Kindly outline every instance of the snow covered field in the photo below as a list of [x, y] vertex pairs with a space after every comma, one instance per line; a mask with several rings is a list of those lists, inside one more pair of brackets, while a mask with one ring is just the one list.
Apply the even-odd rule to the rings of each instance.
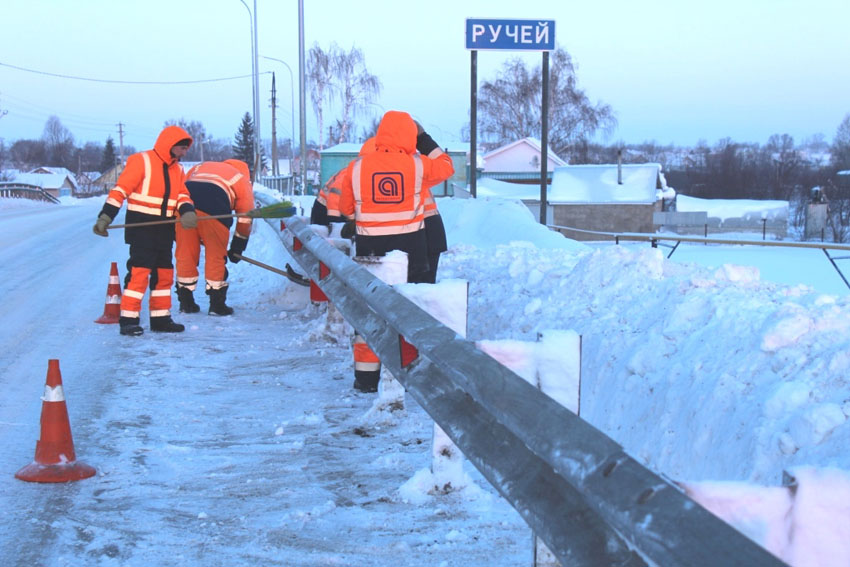
[[[115, 326], [92, 323], [102, 313], [110, 263], [116, 261], [123, 278], [126, 248], [119, 230], [105, 240], [90, 233], [101, 200], [67, 202], [60, 206], [14, 202], [0, 199], [0, 260], [6, 268], [0, 283], [0, 357], [2, 447], [0, 554], [11, 565], [224, 565], [515, 566], [531, 562], [530, 530], [470, 465], [465, 490], [446, 496], [423, 494], [412, 480], [429, 465], [430, 420], [409, 398], [406, 414], [381, 424], [366, 418], [374, 397], [351, 390], [351, 358], [346, 330], [326, 325], [325, 308], [308, 304], [306, 289], [244, 262], [231, 267], [233, 318], [174, 314], [188, 329], [181, 336], [120, 337]], [[589, 246], [565, 239], [537, 224], [524, 206], [507, 200], [441, 200], [450, 246], [441, 263], [439, 277], [470, 281], [470, 339], [534, 339], [538, 331], [573, 328], [583, 336], [582, 417], [610, 435], [645, 465], [678, 481], [741, 481], [777, 486], [784, 471], [809, 466], [850, 472], [848, 368], [850, 364], [850, 295], [821, 251], [813, 251], [804, 267], [786, 249], [682, 246], [671, 259], [649, 245]], [[98, 468], [97, 477], [67, 485], [26, 484], [12, 477], [33, 458], [48, 359], [59, 358], [78, 459]], [[259, 221], [245, 255], [279, 267], [290, 261], [272, 226]]]

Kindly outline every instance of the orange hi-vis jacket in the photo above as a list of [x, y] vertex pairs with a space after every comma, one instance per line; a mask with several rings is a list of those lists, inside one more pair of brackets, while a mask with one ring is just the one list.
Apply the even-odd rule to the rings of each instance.
[[173, 125], [165, 128], [158, 137], [153, 149], [136, 153], [129, 156], [125, 167], [114, 186], [109, 192], [104, 210], [114, 218], [123, 203], [127, 200], [127, 223], [141, 222], [175, 217], [178, 210], [185, 204], [193, 205], [184, 181], [184, 171], [178, 160], [171, 156], [171, 149], [178, 142], [191, 137], [185, 130]]
[[449, 178], [455, 172], [449, 155], [442, 153], [433, 159], [416, 153], [417, 126], [410, 115], [399, 111], [389, 111], [383, 117], [375, 137], [375, 151], [359, 157], [348, 166], [343, 180], [339, 211], [345, 216], [354, 217], [358, 234], [369, 236], [383, 236], [415, 232], [424, 228], [424, 201], [423, 188], [432, 186]]
[[326, 207], [328, 216], [337, 217], [341, 216], [340, 209], [340, 203], [342, 180], [344, 169], [336, 173], [331, 178], [320, 190], [316, 198], [318, 202]]
[[[198, 182], [213, 185], [222, 190], [216, 194], [209, 191], [191, 193], [196, 209], [211, 216], [228, 214], [234, 211], [238, 213], [246, 213], [253, 210], [255, 203], [253, 189], [250, 179], [250, 174], [247, 164], [239, 160], [230, 159], [223, 162], [206, 161], [196, 165], [189, 170], [186, 179], [187, 183]], [[249, 217], [238, 217], [235, 231], [240, 237], [248, 239], [251, 233], [253, 219]], [[227, 228], [231, 226], [230, 219], [220, 219]]]

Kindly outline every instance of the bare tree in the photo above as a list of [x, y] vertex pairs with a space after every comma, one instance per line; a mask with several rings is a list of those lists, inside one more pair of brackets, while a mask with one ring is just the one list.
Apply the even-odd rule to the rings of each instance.
[[[499, 76], [492, 82], [486, 81], [482, 84], [479, 99], [480, 130], [484, 141], [488, 141], [497, 145], [528, 136], [539, 137], [542, 125], [542, 69], [540, 65], [530, 70], [521, 59], [515, 58], [505, 63]], [[571, 57], [564, 49], [558, 48], [550, 56], [549, 102], [549, 143], [555, 152], [562, 155], [569, 152], [572, 146], [585, 143], [598, 133], [609, 134], [617, 124], [613, 111], [609, 105], [600, 102], [593, 104], [582, 89], [578, 88], [575, 70]]]
[[378, 78], [368, 72], [362, 50], [352, 47], [350, 51], [346, 52], [336, 49], [333, 61], [334, 80], [339, 81], [338, 92], [342, 105], [342, 116], [338, 123], [336, 142], [340, 143], [348, 140], [348, 133], [355, 119], [361, 114], [380, 92], [382, 85]]
[[770, 136], [766, 148], [771, 160], [770, 196], [777, 199], [791, 200], [796, 186], [796, 181], [802, 161], [800, 154], [795, 148], [793, 138], [787, 134], [775, 134]]
[[324, 107], [325, 103], [331, 102], [337, 90], [334, 80], [334, 70], [333, 61], [339, 51], [338, 46], [333, 42], [327, 53], [315, 42], [308, 52], [307, 71], [307, 79], [309, 86], [310, 99], [317, 117], [319, 133], [319, 149], [323, 149]]
[[831, 164], [837, 170], [845, 170], [850, 169], [850, 114], [847, 114], [839, 126], [836, 133], [831, 150]]
[[74, 169], [72, 162], [73, 154], [75, 149], [73, 136], [69, 130], [63, 126], [59, 118], [55, 115], [51, 115], [46, 122], [42, 136], [47, 153], [47, 165]]

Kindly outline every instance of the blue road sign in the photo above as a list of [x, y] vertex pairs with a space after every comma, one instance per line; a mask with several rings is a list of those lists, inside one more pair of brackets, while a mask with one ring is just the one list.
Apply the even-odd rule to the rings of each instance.
[[473, 50], [516, 50], [551, 51], [555, 49], [555, 20], [513, 20], [491, 19], [466, 19], [466, 48]]

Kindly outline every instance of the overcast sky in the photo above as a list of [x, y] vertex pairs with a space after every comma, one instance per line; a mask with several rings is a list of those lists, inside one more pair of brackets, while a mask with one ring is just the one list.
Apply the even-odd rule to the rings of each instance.
[[[850, 3], [846, 0], [721, 0], [697, 3], [674, 0], [580, 2], [477, 0], [433, 0], [429, 2], [304, 0], [305, 50], [317, 43], [326, 50], [333, 41], [347, 50], [354, 46], [364, 51], [368, 69], [382, 81], [383, 90], [373, 112], [394, 109], [409, 111], [420, 120], [439, 143], [461, 142], [460, 130], [468, 120], [470, 97], [470, 53], [465, 46], [466, 18], [542, 19], [556, 21], [556, 43], [571, 53], [578, 68], [578, 84], [592, 100], [607, 103], [614, 109], [620, 126], [606, 141], [677, 143], [690, 146], [702, 139], [711, 144], [727, 136], [736, 141], [764, 143], [772, 133], [789, 133], [798, 143], [819, 133], [831, 142], [843, 117], [850, 112], [850, 33]], [[107, 0], [3, 0], [0, 40], [0, 109], [9, 111], [0, 121], [0, 139], [40, 138], [46, 119], [55, 113], [79, 142], [118, 139], [118, 122], [125, 126], [125, 143], [148, 149], [166, 120], [183, 118], [202, 122], [213, 138], [232, 138], [245, 111], [251, 111], [252, 83], [249, 78], [181, 85], [120, 84], [101, 81], [197, 81], [251, 75], [251, 16], [240, 0], [148, 0], [142, 3]], [[293, 89], [287, 68], [274, 60], [259, 59], [262, 138], [271, 138], [270, 87], [272, 70], [277, 74], [279, 141], [298, 131], [298, 2], [294, 0], [257, 0], [259, 54], [288, 62], [296, 83]], [[478, 82], [495, 79], [504, 61], [521, 56], [530, 67], [540, 62], [541, 55], [507, 51], [481, 51], [478, 55]], [[316, 140], [316, 118], [307, 101], [308, 140]], [[92, 81], [55, 77], [44, 73], [96, 79]]]

